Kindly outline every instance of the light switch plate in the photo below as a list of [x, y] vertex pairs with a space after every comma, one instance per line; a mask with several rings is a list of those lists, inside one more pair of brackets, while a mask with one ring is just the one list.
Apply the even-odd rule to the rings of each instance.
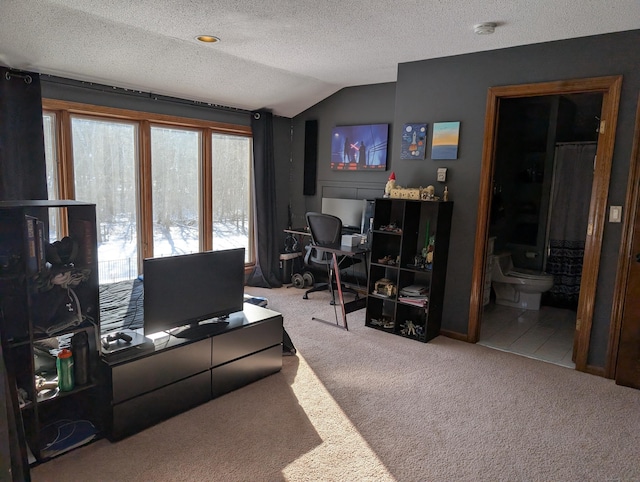
[[447, 168], [438, 168], [437, 171], [437, 181], [440, 182], [446, 182], [446, 178]]
[[614, 223], [621, 223], [622, 206], [610, 206], [609, 222]]

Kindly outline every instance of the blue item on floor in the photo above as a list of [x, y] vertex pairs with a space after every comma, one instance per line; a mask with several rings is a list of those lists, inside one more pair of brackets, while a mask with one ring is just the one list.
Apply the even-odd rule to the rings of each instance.
[[266, 308], [268, 304], [268, 299], [263, 297], [253, 296], [248, 294], [244, 294], [244, 302], [250, 303], [258, 306]]

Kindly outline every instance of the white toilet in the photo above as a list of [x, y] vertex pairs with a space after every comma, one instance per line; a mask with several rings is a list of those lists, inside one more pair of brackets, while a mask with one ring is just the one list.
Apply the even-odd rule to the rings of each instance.
[[541, 294], [549, 290], [553, 285], [553, 275], [530, 270], [514, 268], [510, 252], [504, 252], [494, 255], [493, 269], [492, 274], [492, 285], [496, 295], [496, 304], [530, 310], [540, 310], [540, 304]]

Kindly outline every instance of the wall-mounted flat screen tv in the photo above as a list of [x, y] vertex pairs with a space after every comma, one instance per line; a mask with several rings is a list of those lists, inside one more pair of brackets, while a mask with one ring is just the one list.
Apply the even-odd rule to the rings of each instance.
[[386, 170], [389, 124], [371, 124], [367, 125], [339, 126], [333, 128], [331, 146], [331, 169], [336, 170]]

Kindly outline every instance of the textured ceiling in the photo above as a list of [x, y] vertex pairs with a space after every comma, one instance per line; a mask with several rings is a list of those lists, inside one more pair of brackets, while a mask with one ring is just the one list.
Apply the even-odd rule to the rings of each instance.
[[[344, 87], [395, 81], [398, 63], [640, 28], [640, 0], [349, 0], [123, 0], [0, 0], [0, 65], [86, 81], [249, 110], [269, 107], [277, 115], [292, 117]], [[489, 21], [499, 23], [494, 35], [474, 35], [473, 25]], [[208, 46], [193, 39], [198, 34], [215, 34], [223, 41]]]

